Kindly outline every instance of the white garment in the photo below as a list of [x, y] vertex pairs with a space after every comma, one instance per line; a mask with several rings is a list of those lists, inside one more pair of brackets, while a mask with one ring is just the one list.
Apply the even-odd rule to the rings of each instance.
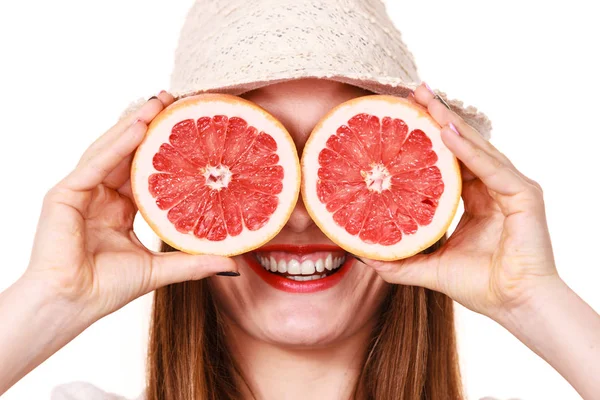
[[[83, 382], [72, 382], [74, 383], [65, 384], [55, 387], [52, 392], [50, 400], [131, 400], [129, 399], [112, 393], [108, 393], [89, 383]], [[143, 394], [132, 400], [144, 400], [144, 396]]]
[[[105, 392], [94, 386], [88, 383], [82, 382], [73, 382], [75, 383], [65, 384], [57, 387], [52, 391], [51, 400], [130, 400], [128, 398]], [[486, 397], [479, 400], [498, 400], [498, 399], [490, 397]], [[144, 395], [141, 395], [134, 400], [144, 400]], [[514, 398], [506, 400], [520, 400], [515, 398]]]

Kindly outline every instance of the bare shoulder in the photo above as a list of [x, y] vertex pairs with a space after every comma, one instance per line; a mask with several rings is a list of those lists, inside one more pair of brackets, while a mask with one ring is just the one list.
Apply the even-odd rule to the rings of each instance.
[[144, 396], [142, 395], [134, 399], [130, 399], [116, 394], [106, 392], [91, 384], [86, 382], [74, 382], [66, 384], [60, 385], [54, 388], [51, 394], [50, 400], [144, 400]]

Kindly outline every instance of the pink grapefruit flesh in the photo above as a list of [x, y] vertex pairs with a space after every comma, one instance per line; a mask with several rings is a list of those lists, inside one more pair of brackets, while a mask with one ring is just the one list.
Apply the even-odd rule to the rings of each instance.
[[194, 254], [216, 254], [229, 256], [246, 252], [261, 246], [277, 234], [285, 224], [296, 203], [300, 184], [300, 167], [294, 143], [285, 128], [267, 112], [250, 102], [235, 96], [216, 94], [205, 94], [182, 99], [171, 105], [155, 118], [150, 125], [144, 142], [139, 146], [133, 162], [131, 179], [134, 198], [143, 217], [162, 240], [180, 250]]
[[461, 176], [457, 160], [441, 141], [440, 127], [423, 108], [403, 98], [377, 95], [357, 98], [340, 105], [326, 115], [314, 129], [304, 149], [302, 160], [302, 193], [304, 202], [312, 218], [326, 235], [343, 248], [356, 255], [382, 260], [393, 260], [408, 257], [422, 251], [441, 238], [447, 230], [456, 212], [461, 193]]

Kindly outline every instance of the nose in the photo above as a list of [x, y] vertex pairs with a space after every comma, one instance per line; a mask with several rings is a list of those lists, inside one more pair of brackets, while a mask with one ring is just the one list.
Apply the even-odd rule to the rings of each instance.
[[295, 233], [301, 233], [305, 231], [313, 225], [315, 224], [307, 211], [303, 201], [302, 197], [300, 196], [296, 205], [286, 225], [288, 229]]

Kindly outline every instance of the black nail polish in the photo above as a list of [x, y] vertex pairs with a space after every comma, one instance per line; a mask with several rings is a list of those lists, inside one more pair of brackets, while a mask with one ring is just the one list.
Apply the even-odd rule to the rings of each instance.
[[218, 276], [223, 276], [236, 277], [240, 276], [240, 273], [238, 272], [221, 272], [216, 274]]
[[155, 99], [158, 99], [158, 97], [156, 96], [153, 96], [147, 100], [150, 101]]
[[364, 264], [366, 263], [361, 259], [355, 255], [352, 255], [352, 257]]
[[442, 97], [437, 94], [435, 94], [434, 98], [438, 100], [440, 102], [449, 110], [451, 110], [450, 106], [447, 103]]

